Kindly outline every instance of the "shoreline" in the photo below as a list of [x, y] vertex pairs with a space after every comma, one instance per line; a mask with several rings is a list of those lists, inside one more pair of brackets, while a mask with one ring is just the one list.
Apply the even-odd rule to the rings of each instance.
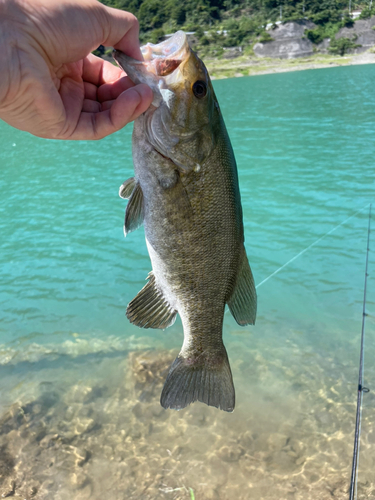
[[258, 75], [315, 69], [352, 65], [375, 64], [375, 52], [368, 51], [360, 54], [349, 54], [344, 56], [317, 54], [304, 58], [284, 59], [259, 58], [252, 56], [242, 56], [232, 59], [203, 59], [206, 65], [212, 80], [237, 77]]

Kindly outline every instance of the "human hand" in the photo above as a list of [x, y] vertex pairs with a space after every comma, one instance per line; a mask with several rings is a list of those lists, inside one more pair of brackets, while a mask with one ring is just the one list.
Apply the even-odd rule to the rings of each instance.
[[37, 136], [52, 139], [100, 139], [118, 130], [136, 118], [148, 108], [152, 100], [152, 90], [144, 84], [134, 86], [122, 70], [89, 53], [101, 44], [113, 46], [134, 58], [142, 59], [138, 38], [138, 22], [132, 14], [104, 6], [96, 0], [7, 0], [0, 0], [0, 118], [16, 128], [27, 131]]

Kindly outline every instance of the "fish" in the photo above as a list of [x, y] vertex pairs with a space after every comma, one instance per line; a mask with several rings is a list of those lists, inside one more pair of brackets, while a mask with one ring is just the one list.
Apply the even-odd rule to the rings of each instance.
[[126, 315], [130, 322], [140, 327], [165, 329], [173, 324], [178, 313], [183, 326], [184, 338], [181, 350], [171, 366], [159, 399], [163, 408], [181, 410], [196, 400], [231, 413], [235, 408], [235, 390], [227, 352], [223, 342], [223, 321], [226, 304], [239, 326], [256, 324], [257, 298], [253, 275], [245, 252], [243, 217], [236, 161], [220, 108], [207, 70], [203, 62], [190, 47], [185, 33], [179, 30], [170, 38], [158, 44], [147, 44], [141, 48], [144, 61], [134, 60], [117, 49], [113, 53], [114, 59], [134, 83], [145, 83], [151, 87], [154, 98], [149, 108], [135, 120], [132, 138], [132, 148], [134, 175], [120, 187], [119, 195], [128, 201], [125, 214], [124, 230], [125, 236], [143, 224], [147, 247], [152, 266], [147, 283], [128, 305]]

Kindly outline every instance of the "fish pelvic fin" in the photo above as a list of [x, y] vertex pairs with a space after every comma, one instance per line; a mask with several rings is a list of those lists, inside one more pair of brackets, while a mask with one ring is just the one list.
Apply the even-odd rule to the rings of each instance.
[[[136, 182], [131, 193], [128, 204], [126, 208], [124, 226], [124, 232], [125, 236], [129, 233], [135, 230], [142, 225], [144, 218], [144, 212], [143, 193], [141, 188], [138, 182]], [[120, 197], [122, 193], [126, 199], [129, 194], [132, 185], [131, 179], [128, 179], [129, 184], [125, 186], [126, 182], [121, 186], [120, 191]]]
[[119, 196], [124, 199], [129, 199], [136, 185], [136, 182], [134, 177], [132, 177], [128, 179], [120, 186], [119, 191]]
[[255, 324], [257, 308], [257, 295], [253, 276], [246, 254], [244, 247], [243, 250], [235, 283], [232, 293], [227, 303], [231, 313], [238, 324], [242, 326], [251, 324]]
[[220, 353], [204, 353], [194, 360], [185, 357], [180, 353], [173, 363], [166, 379], [162, 392], [160, 402], [162, 407], [178, 410], [182, 409], [195, 401], [199, 401], [228, 412], [233, 412], [235, 405], [235, 393], [232, 376], [227, 354], [223, 344]]
[[175, 322], [177, 314], [176, 310], [172, 308], [160, 290], [156, 287], [155, 278], [153, 272], [150, 272], [148, 276], [149, 281], [128, 305], [126, 313], [127, 317], [131, 323], [143, 328], [153, 328], [164, 329], [170, 326]]

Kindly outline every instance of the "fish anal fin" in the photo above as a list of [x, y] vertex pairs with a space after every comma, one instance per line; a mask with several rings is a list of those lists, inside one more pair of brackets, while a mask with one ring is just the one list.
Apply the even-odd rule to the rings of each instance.
[[142, 225], [144, 218], [143, 193], [139, 183], [136, 183], [129, 200], [126, 210], [125, 214], [124, 231], [125, 236], [129, 233], [135, 230]]
[[120, 186], [119, 191], [119, 196], [124, 199], [129, 199], [136, 185], [136, 181], [134, 177], [132, 177], [128, 179]]
[[193, 360], [185, 357], [180, 353], [173, 363], [166, 379], [162, 392], [160, 402], [165, 409], [169, 408], [179, 410], [184, 408], [195, 401], [199, 401], [228, 412], [233, 412], [235, 405], [235, 393], [232, 376], [227, 354], [223, 344], [219, 357], [217, 350], [213, 356], [208, 353], [204, 353], [199, 359]]
[[160, 291], [156, 287], [154, 274], [151, 271], [148, 276], [149, 281], [128, 305], [126, 313], [127, 317], [131, 323], [143, 328], [152, 328], [165, 329], [173, 324], [177, 315], [177, 311], [173, 309]]
[[234, 287], [231, 295], [227, 303], [234, 318], [239, 325], [243, 326], [255, 323], [257, 307], [257, 296], [253, 276], [246, 254], [244, 247]]

